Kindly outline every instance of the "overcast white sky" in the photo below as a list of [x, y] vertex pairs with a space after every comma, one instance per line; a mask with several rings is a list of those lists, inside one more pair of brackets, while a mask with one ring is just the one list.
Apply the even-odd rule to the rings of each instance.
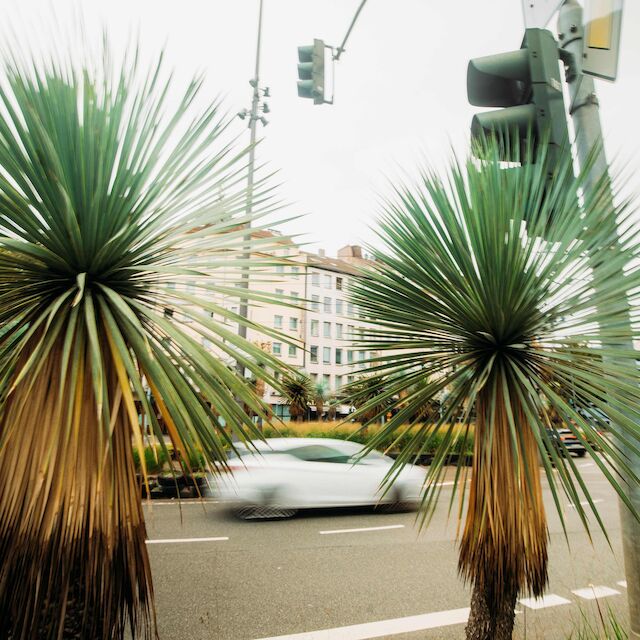
[[[360, 0], [264, 0], [264, 12], [261, 84], [271, 87], [269, 125], [258, 132], [265, 137], [258, 150], [259, 160], [278, 170], [282, 196], [293, 205], [289, 212], [308, 214], [285, 229], [290, 233], [305, 233], [304, 240], [332, 255], [341, 245], [371, 240], [370, 227], [379, 209], [377, 194], [389, 193], [387, 179], [414, 173], [421, 163], [443, 167], [452, 146], [462, 153], [466, 148], [471, 117], [477, 109], [466, 103], [466, 69], [469, 58], [520, 48], [524, 27], [520, 0], [368, 0], [336, 69], [336, 104], [318, 106], [297, 97], [297, 46], [311, 43], [315, 36], [336, 47], [341, 42]], [[138, 32], [145, 52], [153, 55], [165, 46], [167, 61], [182, 81], [204, 70], [208, 97], [222, 96], [230, 114], [250, 106], [251, 89], [248, 83], [254, 72], [258, 7], [258, 0], [110, 0], [106, 2], [71, 0], [2, 0], [3, 21], [10, 21], [18, 35], [32, 33], [34, 23], [47, 23], [52, 10], [62, 24], [70, 23], [80, 7], [91, 31], [105, 25], [115, 48], [123, 50], [132, 33]], [[633, 190], [638, 191], [640, 124], [640, 1], [626, 0], [618, 82], [597, 82], [608, 155], [631, 163], [634, 170]], [[238, 133], [247, 125], [236, 118]], [[549, 25], [555, 34], [555, 17]]]

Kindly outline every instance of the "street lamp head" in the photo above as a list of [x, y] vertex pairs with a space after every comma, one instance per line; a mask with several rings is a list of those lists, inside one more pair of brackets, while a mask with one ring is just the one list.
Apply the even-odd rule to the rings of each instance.
[[250, 86], [254, 88], [256, 88], [258, 83], [256, 79], [250, 79], [249, 82]]
[[269, 87], [265, 87], [263, 90], [263, 96], [266, 98], [271, 97], [270, 94], [270, 89]]
[[242, 120], [243, 120], [247, 117], [248, 113], [246, 109], [243, 109], [237, 113], [237, 116]]
[[263, 126], [267, 126], [268, 122], [268, 120], [263, 116], [262, 115], [259, 119], [261, 122]]
[[262, 107], [263, 113], [270, 113], [270, 109], [268, 103], [263, 103]]

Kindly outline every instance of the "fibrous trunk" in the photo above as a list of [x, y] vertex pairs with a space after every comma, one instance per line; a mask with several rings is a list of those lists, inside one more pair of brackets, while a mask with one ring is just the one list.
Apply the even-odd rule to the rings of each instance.
[[505, 386], [499, 380], [497, 384], [487, 384], [478, 397], [473, 466], [466, 520], [460, 546], [459, 572], [474, 587], [467, 633], [468, 640], [493, 640], [511, 637], [516, 598], [522, 591], [534, 596], [542, 595], [547, 582], [547, 549], [548, 535], [541, 488], [537, 447], [533, 433], [514, 394], [504, 394]]
[[154, 625], [153, 597], [149, 563], [145, 543], [146, 535], [132, 456], [131, 426], [123, 405], [116, 375], [108, 364], [108, 346], [103, 352], [108, 378], [105, 382], [108, 421], [100, 423], [86, 341], [79, 337], [72, 351], [73, 365], [63, 372], [62, 344], [55, 345], [40, 368], [20, 381], [8, 396], [0, 414], [0, 621], [1, 640], [121, 639], [128, 624], [135, 637], [152, 637]]

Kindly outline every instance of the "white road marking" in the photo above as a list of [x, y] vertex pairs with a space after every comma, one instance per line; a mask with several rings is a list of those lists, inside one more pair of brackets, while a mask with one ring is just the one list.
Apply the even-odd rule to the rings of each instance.
[[[602, 499], [595, 499], [592, 501], [595, 505], [596, 504], [604, 502], [604, 500]], [[590, 503], [587, 501], [581, 501], [580, 504], [582, 506], [590, 506]], [[570, 502], [567, 506], [571, 508], [575, 508], [575, 504]]]
[[595, 463], [591, 462], [587, 462], [589, 463], [583, 463], [576, 466], [581, 469], [590, 468], [595, 466]]
[[555, 594], [547, 594], [539, 598], [527, 598], [519, 599], [520, 603], [529, 608], [534, 610], [568, 604], [572, 604], [570, 600], [561, 597]]
[[221, 501], [213, 500], [192, 501], [191, 498], [188, 502], [186, 499], [180, 502], [176, 501], [161, 501], [153, 500], [150, 504], [147, 500], [143, 501], [143, 506], [149, 506], [152, 508], [156, 506], [199, 506], [203, 504], [217, 504]]
[[447, 626], [466, 623], [470, 612], [470, 608], [463, 608], [381, 621], [322, 630], [263, 638], [259, 640], [367, 640], [395, 634], [406, 633]]
[[594, 600], [600, 598], [612, 596], [621, 594], [620, 592], [614, 589], [604, 586], [594, 586], [593, 585], [582, 589], [572, 590], [573, 593], [586, 600]]
[[363, 532], [395, 529], [404, 528], [405, 525], [392, 525], [375, 527], [357, 528], [350, 529], [330, 530], [320, 531], [319, 533], [322, 535], [338, 534], [345, 533]]
[[625, 580], [621, 580], [623, 581], [618, 581], [617, 584], [618, 585], [622, 587], [627, 588], [627, 581]]
[[146, 540], [146, 544], [164, 544], [185, 543], [202, 542], [225, 541], [230, 539], [227, 537], [206, 537], [202, 538], [189, 538], [167, 539], [150, 539]]

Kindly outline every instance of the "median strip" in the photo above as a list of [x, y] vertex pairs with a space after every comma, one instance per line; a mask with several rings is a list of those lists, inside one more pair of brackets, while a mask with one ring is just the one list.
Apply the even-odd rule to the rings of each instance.
[[227, 537], [204, 537], [202, 538], [190, 538], [168, 539], [152, 539], [146, 540], [146, 544], [167, 544], [184, 543], [205, 542], [222, 541], [226, 541], [230, 539]]
[[373, 527], [360, 528], [320, 531], [319, 533], [322, 535], [338, 534], [345, 533], [363, 532], [385, 530], [397, 529], [404, 528], [405, 525], [398, 524], [400, 525], [393, 525]]
[[453, 625], [467, 623], [470, 608], [462, 608], [375, 622], [300, 633], [263, 638], [259, 640], [367, 640], [396, 634], [413, 632]]

